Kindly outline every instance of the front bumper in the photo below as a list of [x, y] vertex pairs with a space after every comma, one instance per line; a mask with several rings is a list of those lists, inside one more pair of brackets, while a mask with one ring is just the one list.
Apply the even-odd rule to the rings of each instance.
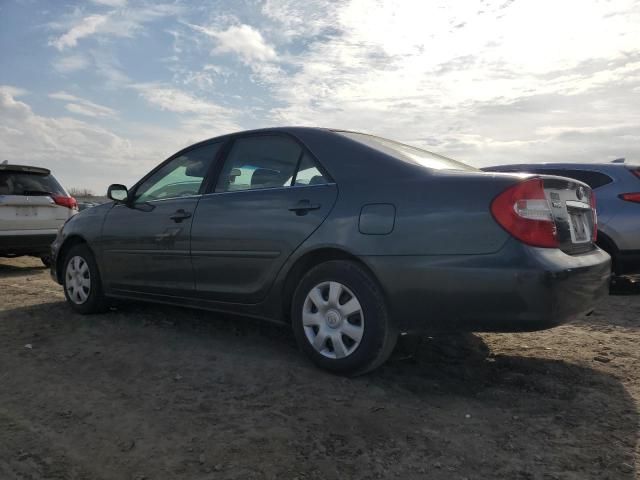
[[7, 255], [31, 255], [38, 256], [49, 255], [51, 243], [55, 240], [56, 235], [51, 233], [28, 233], [30, 234], [12, 235], [0, 235], [0, 256]]
[[500, 252], [486, 255], [445, 256], [419, 257], [379, 256], [362, 258], [378, 278], [385, 292], [392, 317], [400, 330], [412, 333], [433, 333], [447, 331], [478, 331], [511, 332], [540, 330], [555, 326], [591, 312], [599, 300], [608, 293], [611, 261], [609, 255], [599, 249], [581, 255], [571, 256], [559, 250], [529, 247], [511, 239]]

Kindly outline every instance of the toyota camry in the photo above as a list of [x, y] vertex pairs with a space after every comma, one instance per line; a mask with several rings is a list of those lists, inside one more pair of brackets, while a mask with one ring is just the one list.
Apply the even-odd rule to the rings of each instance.
[[421, 334], [448, 331], [527, 331], [549, 328], [592, 311], [598, 299], [609, 291], [610, 257], [595, 245], [597, 220], [592, 192], [586, 184], [562, 177], [532, 174], [487, 173], [448, 158], [384, 138], [349, 131], [292, 127], [240, 132], [207, 140], [175, 153], [130, 188], [116, 183], [107, 190], [112, 202], [80, 212], [65, 223], [52, 246], [52, 275], [63, 287], [68, 304], [83, 315], [104, 310], [111, 299], [124, 298], [179, 305], [261, 318], [290, 325], [301, 348], [317, 366], [351, 376], [373, 370], [388, 358], [400, 334]]

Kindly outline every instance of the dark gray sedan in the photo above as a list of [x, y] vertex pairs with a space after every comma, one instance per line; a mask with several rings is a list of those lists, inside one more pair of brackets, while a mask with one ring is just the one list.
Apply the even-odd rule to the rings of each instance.
[[128, 190], [124, 185], [111, 185], [108, 194], [113, 202], [86, 210], [68, 220], [53, 245], [52, 276], [63, 285], [68, 304], [81, 314], [102, 311], [110, 298], [136, 299], [229, 312], [292, 324], [299, 345], [318, 366], [337, 372], [356, 375], [377, 367], [387, 359], [399, 334], [451, 331], [524, 331], [548, 328], [591, 311], [599, 298], [607, 293], [611, 258], [594, 244], [595, 218], [590, 187], [578, 181], [553, 176], [486, 173], [451, 159], [383, 138], [353, 132], [310, 128], [276, 128], [227, 135], [202, 142], [174, 154]]

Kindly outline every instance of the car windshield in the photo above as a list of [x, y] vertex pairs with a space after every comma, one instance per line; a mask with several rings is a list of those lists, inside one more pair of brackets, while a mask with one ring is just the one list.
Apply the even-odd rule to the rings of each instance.
[[13, 171], [0, 171], [0, 195], [48, 195], [52, 194], [59, 195], [66, 195], [64, 190], [52, 175], [47, 174]]
[[455, 170], [476, 171], [477, 169], [471, 166], [437, 154], [415, 147], [384, 138], [361, 133], [345, 131], [335, 131], [337, 133], [405, 162], [437, 170]]

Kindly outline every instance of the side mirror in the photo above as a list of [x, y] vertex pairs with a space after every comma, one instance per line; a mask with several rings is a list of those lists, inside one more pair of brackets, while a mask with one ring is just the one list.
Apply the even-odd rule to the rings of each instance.
[[129, 193], [127, 187], [123, 185], [119, 184], [113, 184], [108, 187], [107, 194], [108, 198], [118, 203], [126, 203], [129, 197]]

